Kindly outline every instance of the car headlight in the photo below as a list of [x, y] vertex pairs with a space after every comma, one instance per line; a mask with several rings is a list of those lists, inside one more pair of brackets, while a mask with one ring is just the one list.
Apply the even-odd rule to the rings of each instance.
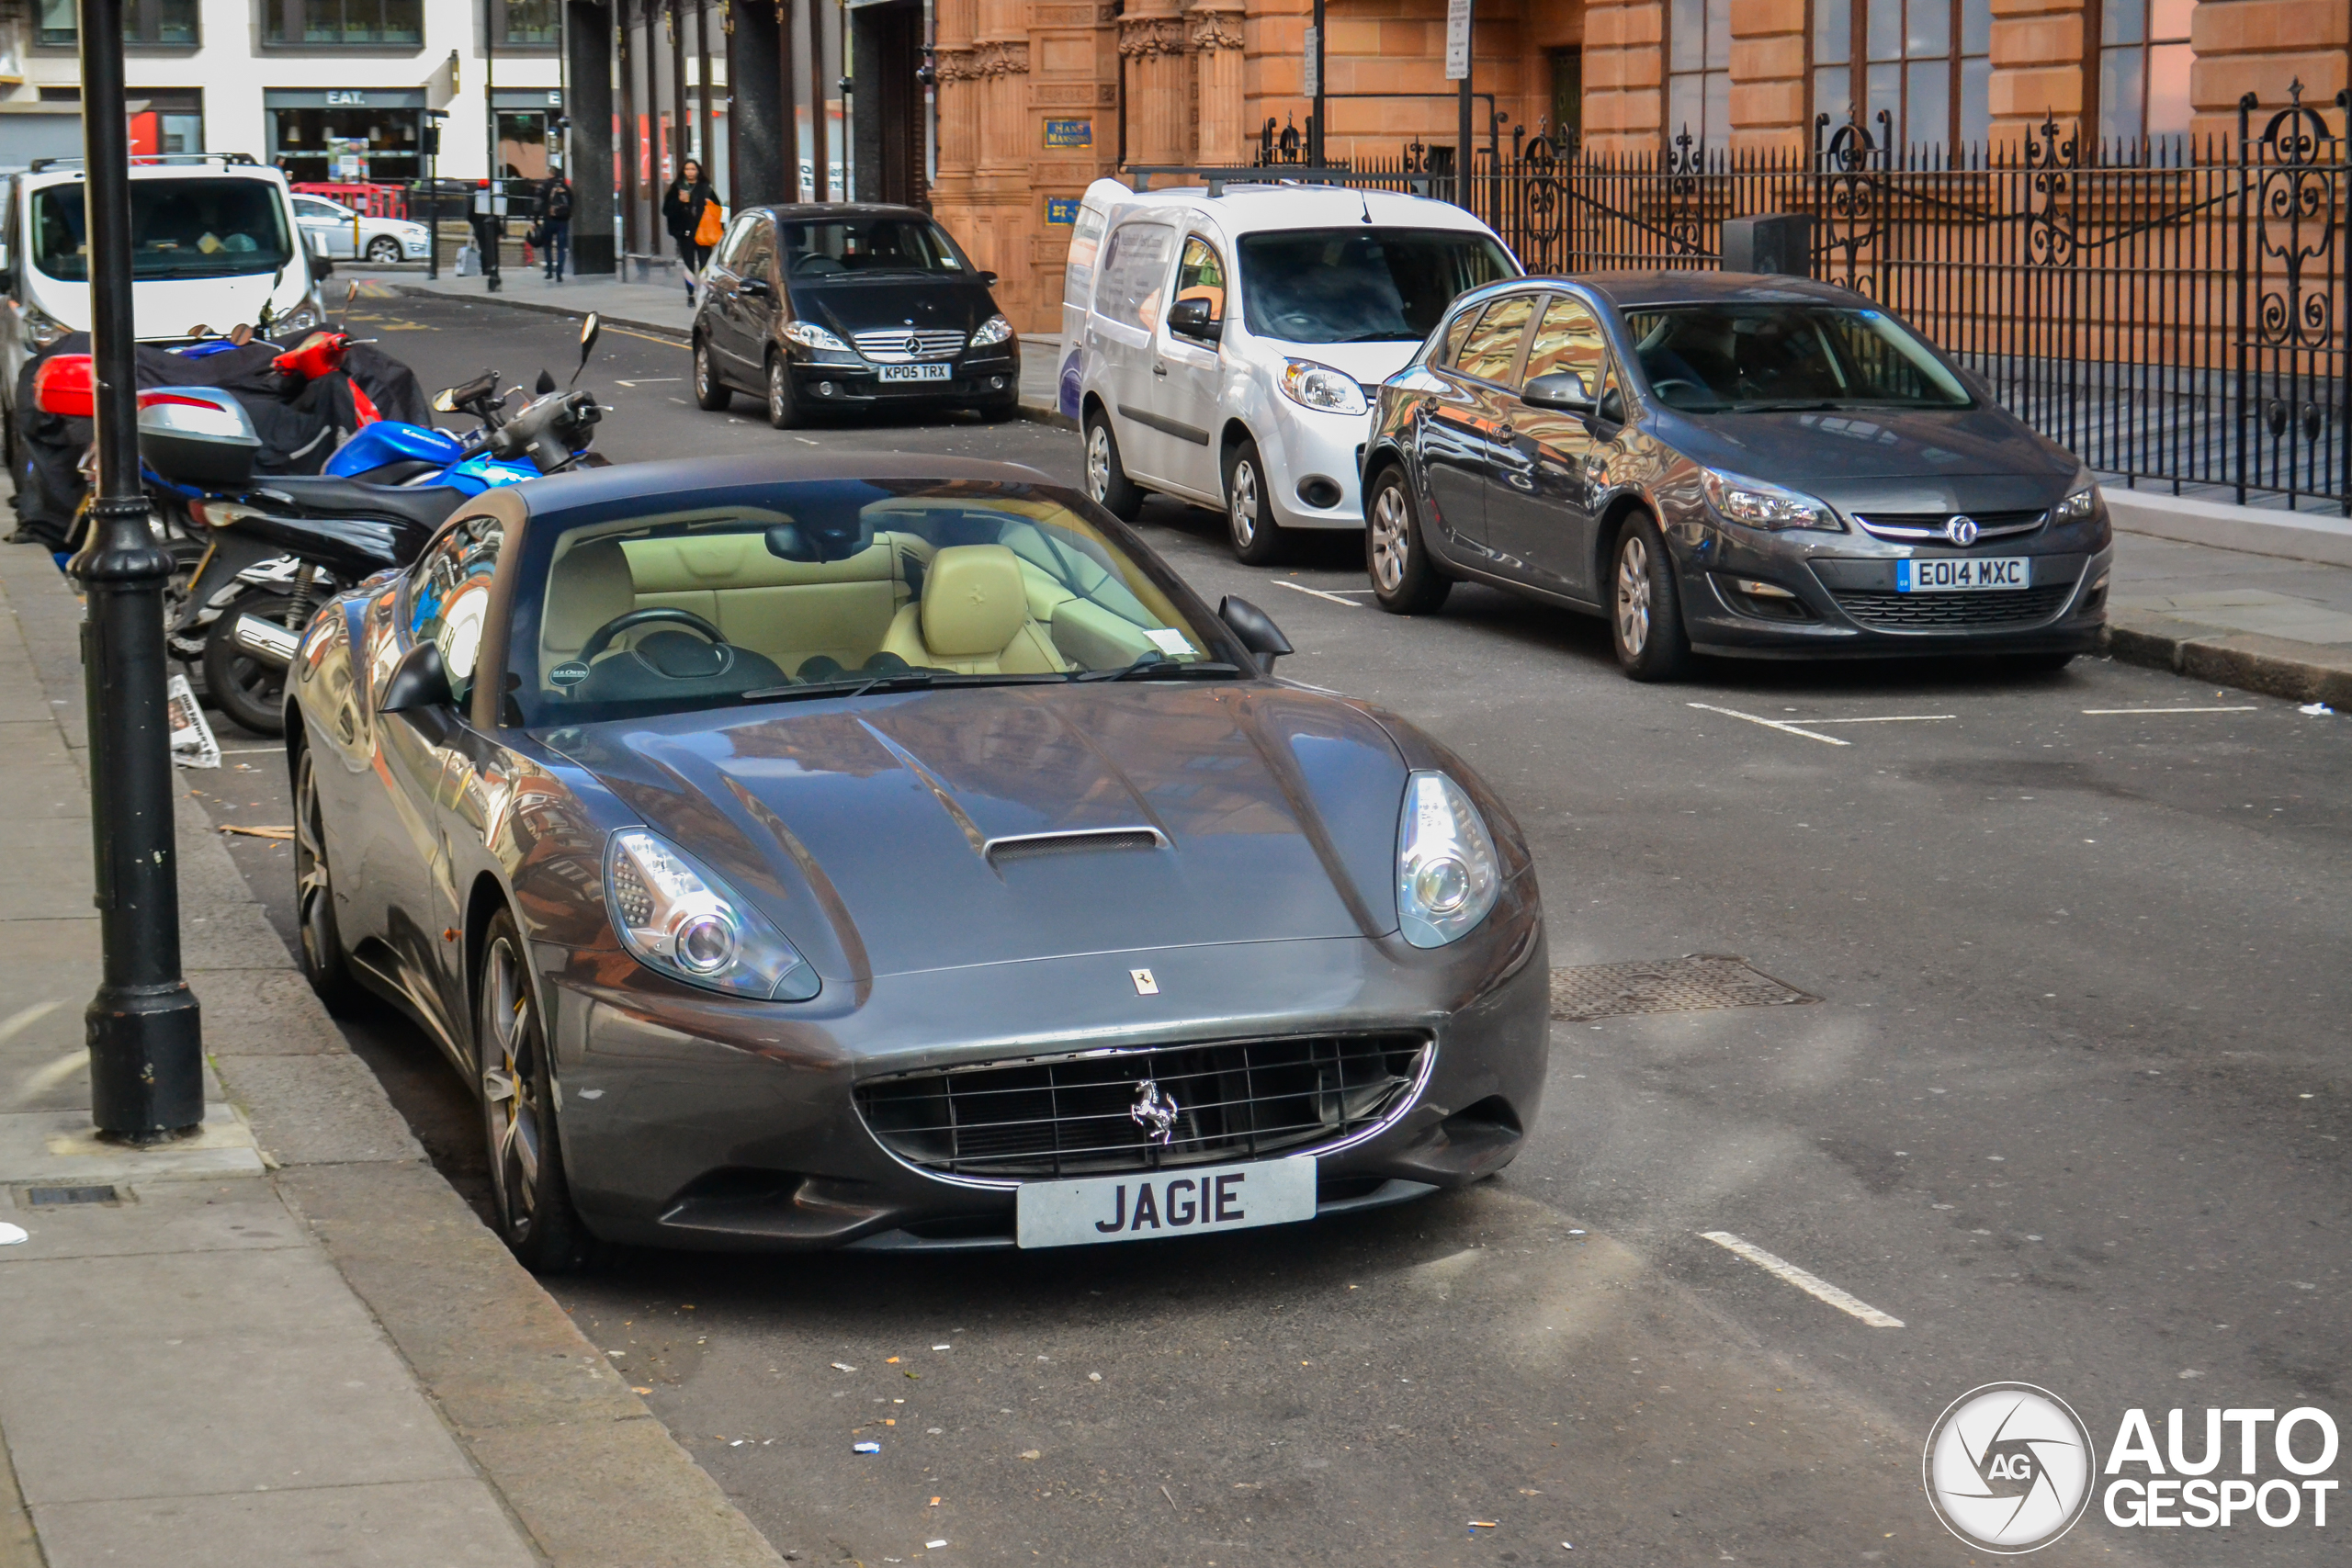
[[629, 829], [612, 834], [605, 859], [605, 890], [611, 919], [625, 946], [650, 968], [687, 983], [718, 991], [762, 999], [797, 1001], [815, 997], [820, 986], [817, 974], [788, 941], [711, 872], [646, 829]]
[[1362, 387], [1354, 378], [1336, 369], [1309, 360], [1285, 360], [1278, 385], [1288, 398], [1308, 409], [1345, 415], [1363, 414], [1368, 407]]
[[27, 340], [36, 348], [46, 349], [69, 333], [71, 329], [29, 303], [18, 304], [20, 328]]
[[306, 298], [284, 315], [275, 319], [270, 325], [271, 333], [304, 333], [318, 329], [323, 322], [323, 312], [315, 299]]
[[2097, 513], [2101, 504], [2100, 493], [2096, 482], [2083, 482], [2064, 498], [2049, 513], [2052, 524], [2065, 524], [2086, 520]]
[[840, 338], [820, 325], [806, 320], [794, 320], [785, 323], [780, 330], [782, 336], [789, 343], [813, 350], [847, 353], [850, 347]]
[[971, 347], [985, 347], [1003, 343], [1014, 337], [1013, 328], [1006, 317], [1000, 313], [991, 316], [972, 333], [968, 343]]
[[1431, 949], [1452, 942], [1474, 929], [1494, 907], [1500, 886], [1499, 866], [1491, 837], [1468, 795], [1442, 772], [1419, 770], [1408, 776], [1399, 826], [1396, 887], [1400, 927], [1408, 943]]
[[1769, 482], [1722, 470], [1701, 469], [1702, 483], [1709, 504], [1719, 515], [1745, 525], [1767, 530], [1810, 529], [1842, 531], [1844, 527], [1831, 509], [1818, 500]]

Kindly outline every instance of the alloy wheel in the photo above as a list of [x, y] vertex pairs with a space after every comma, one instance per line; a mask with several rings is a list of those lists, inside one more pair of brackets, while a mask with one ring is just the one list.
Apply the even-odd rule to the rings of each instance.
[[324, 841], [323, 818], [311, 749], [303, 748], [298, 773], [295, 831], [295, 871], [300, 937], [312, 973], [320, 973], [340, 961], [339, 940], [333, 919], [333, 890]]
[[1236, 462], [1232, 469], [1228, 501], [1229, 523], [1236, 548], [1245, 551], [1250, 549], [1256, 540], [1261, 506], [1259, 483], [1254, 463], [1245, 456]]
[[1651, 589], [1647, 545], [1638, 534], [1628, 535], [1620, 551], [1616, 585], [1616, 626], [1620, 643], [1629, 656], [1638, 657], [1646, 646], [1650, 631]]
[[712, 371], [707, 344], [697, 341], [695, 347], [693, 363], [695, 390], [699, 398], [708, 398], [712, 385]]
[[389, 265], [398, 263], [401, 258], [401, 251], [399, 242], [389, 237], [379, 237], [368, 245], [368, 260], [378, 265]]
[[1372, 567], [1374, 582], [1385, 593], [1396, 593], [1404, 577], [1409, 546], [1408, 525], [1401, 489], [1394, 483], [1382, 485], [1375, 499], [1371, 526]]
[[1089, 428], [1086, 450], [1086, 472], [1089, 496], [1099, 503], [1103, 503], [1109, 491], [1111, 465], [1110, 434], [1103, 425], [1097, 422]]
[[494, 940], [484, 963], [480, 1041], [483, 1109], [488, 1126], [491, 1173], [496, 1201], [511, 1243], [526, 1241], [539, 1207], [539, 1187], [547, 1119], [538, 1097], [543, 1076], [536, 1055], [542, 1047], [526, 984], [514, 945], [503, 933]]

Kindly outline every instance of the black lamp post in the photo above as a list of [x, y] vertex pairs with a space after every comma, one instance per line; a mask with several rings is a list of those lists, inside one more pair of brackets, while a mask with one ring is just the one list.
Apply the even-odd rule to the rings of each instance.
[[163, 601], [172, 562], [152, 532], [138, 455], [128, 132], [124, 93], [122, 0], [79, 0], [85, 118], [87, 269], [92, 298], [96, 467], [87, 542], [73, 565], [88, 595], [84, 637], [96, 887], [103, 950], [103, 980], [86, 1012], [94, 1125], [102, 1137], [147, 1144], [194, 1131], [204, 1120], [199, 1004], [182, 979]]

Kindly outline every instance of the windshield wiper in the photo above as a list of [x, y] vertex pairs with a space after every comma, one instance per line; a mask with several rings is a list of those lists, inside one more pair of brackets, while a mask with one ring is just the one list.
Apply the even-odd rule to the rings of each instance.
[[1188, 662], [1170, 660], [1154, 652], [1127, 666], [1074, 673], [1067, 679], [1076, 682], [1190, 677], [1195, 675], [1227, 677], [1243, 673], [1239, 667], [1222, 661]]
[[916, 689], [931, 685], [940, 677], [938, 671], [903, 670], [880, 673], [860, 680], [844, 680], [754, 689], [741, 694], [742, 702], [767, 701], [814, 696], [855, 696], [879, 689]]
[[1834, 400], [1791, 400], [1781, 401], [1738, 402], [1727, 405], [1730, 412], [1819, 412], [1835, 410], [1845, 405]]

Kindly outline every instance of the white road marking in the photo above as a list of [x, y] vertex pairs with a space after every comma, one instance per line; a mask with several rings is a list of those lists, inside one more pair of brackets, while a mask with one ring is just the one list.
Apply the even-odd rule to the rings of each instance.
[[1886, 722], [1922, 722], [1952, 719], [1959, 716], [1951, 714], [1915, 716], [1888, 716], [1859, 717], [1807, 718], [1804, 722], [1809, 725], [1870, 724]]
[[2083, 714], [2092, 716], [2193, 714], [2259, 711], [2258, 705], [2241, 705], [2223, 706], [2195, 706], [2161, 709], [2130, 709], [2122, 708], [2081, 710]]
[[1355, 601], [1343, 597], [1337, 593], [1310, 587], [1283, 580], [1276, 579], [1273, 585], [1280, 586], [1348, 607], [1361, 607]]
[[285, 749], [282, 745], [254, 747], [232, 749], [223, 748], [220, 754], [225, 756], [271, 753], [283, 754]]
[[1699, 1233], [1701, 1236], [1753, 1263], [1783, 1280], [1875, 1327], [1903, 1327], [1902, 1321], [1867, 1304], [1849, 1293], [1728, 1232]]
[[641, 378], [634, 380], [616, 378], [615, 384], [625, 387], [635, 388], [648, 385], [676, 382], [684, 380], [684, 377], [667, 377], [665, 378]]
[[1693, 702], [1686, 705], [1690, 708], [1713, 712], [1835, 746], [1849, 747], [1851, 743], [1843, 739], [1821, 735], [1797, 726], [1713, 705]]

